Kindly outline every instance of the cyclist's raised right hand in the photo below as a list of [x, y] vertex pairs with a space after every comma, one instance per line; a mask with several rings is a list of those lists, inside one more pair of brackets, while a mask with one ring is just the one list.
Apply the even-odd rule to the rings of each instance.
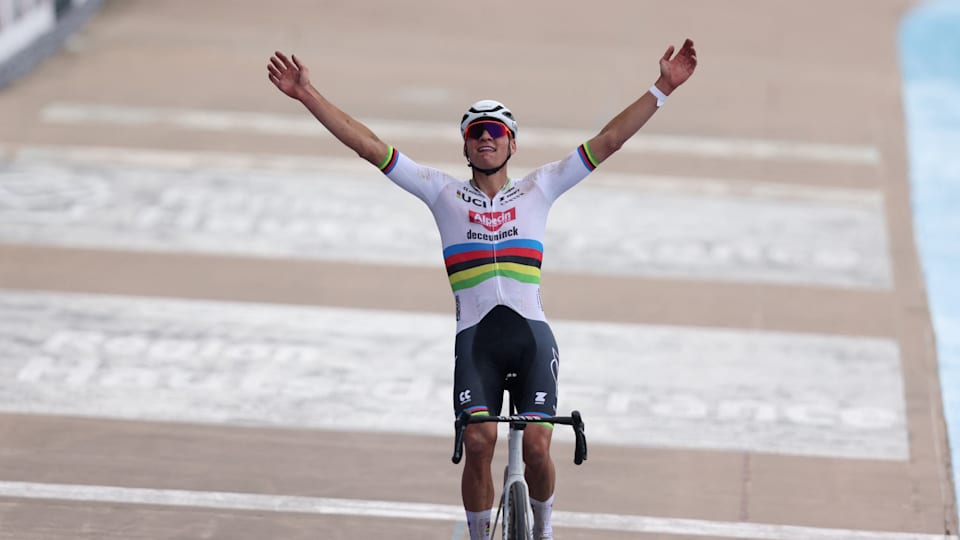
[[292, 60], [281, 52], [277, 51], [271, 58], [268, 67], [268, 79], [280, 90], [289, 97], [300, 100], [310, 85], [308, 68], [300, 62], [296, 55], [292, 55]]

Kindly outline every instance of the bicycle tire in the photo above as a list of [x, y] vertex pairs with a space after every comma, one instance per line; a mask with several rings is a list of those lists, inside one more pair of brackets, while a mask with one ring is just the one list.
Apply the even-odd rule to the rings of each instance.
[[[504, 536], [510, 540], [532, 540], [532, 533], [528, 519], [528, 509], [530, 504], [527, 493], [523, 484], [519, 482], [515, 482], [510, 487], [510, 495], [509, 500], [510, 508], [506, 509], [509, 514], [509, 536]], [[506, 528], [503, 532], [507, 533]]]

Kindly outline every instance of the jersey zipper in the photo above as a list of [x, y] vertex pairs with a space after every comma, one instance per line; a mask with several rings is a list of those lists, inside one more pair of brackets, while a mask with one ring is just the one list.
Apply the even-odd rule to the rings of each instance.
[[[498, 263], [497, 256], [497, 242], [495, 239], [491, 246], [493, 256], [495, 275], [494, 277], [496, 285], [497, 295], [497, 301], [498, 305], [502, 305], [504, 301], [504, 297], [501, 285], [502, 281], [497, 268]], [[496, 199], [500, 192], [499, 190], [490, 200], [491, 208], [491, 213], [492, 215], [496, 213]], [[510, 183], [508, 179], [506, 183]]]
[[[504, 305], [504, 296], [501, 284], [501, 276], [495, 272], [497, 272], [497, 252], [496, 247], [497, 241], [493, 241], [490, 248], [492, 256], [495, 274], [493, 278], [496, 284], [497, 302], [498, 305]], [[493, 197], [489, 197], [477, 184], [472, 186], [485, 198], [490, 202], [490, 213], [492, 214], [496, 212], [496, 200], [497, 198], [506, 186], [510, 185], [510, 180], [509, 177], [503, 187]]]

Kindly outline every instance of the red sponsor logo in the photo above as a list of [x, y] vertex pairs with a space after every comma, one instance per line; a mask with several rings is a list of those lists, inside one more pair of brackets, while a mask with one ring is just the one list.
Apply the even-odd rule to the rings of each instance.
[[480, 224], [488, 230], [492, 231], [496, 231], [501, 228], [504, 224], [516, 219], [516, 209], [512, 208], [503, 212], [490, 212], [482, 213], [470, 211], [469, 216], [471, 222]]

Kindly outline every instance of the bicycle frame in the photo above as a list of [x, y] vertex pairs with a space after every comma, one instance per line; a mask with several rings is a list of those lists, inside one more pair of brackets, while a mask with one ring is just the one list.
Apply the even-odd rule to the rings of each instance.
[[[529, 491], [524, 478], [523, 446], [522, 442], [524, 429], [528, 423], [545, 423], [569, 425], [574, 429], [575, 439], [574, 464], [579, 465], [587, 459], [587, 448], [583, 422], [579, 411], [574, 410], [569, 417], [547, 417], [516, 415], [508, 416], [474, 416], [462, 411], [455, 422], [455, 446], [452, 460], [454, 464], [458, 464], [462, 457], [464, 435], [468, 424], [492, 422], [505, 422], [510, 424], [508, 440], [508, 459], [500, 505], [502, 510], [504, 539], [521, 540], [509, 537], [510, 525], [514, 519], [527, 531], [525, 538], [529, 537], [529, 520], [527, 516], [529, 509]], [[510, 509], [518, 509], [523, 508], [524, 517], [511, 515]]]

